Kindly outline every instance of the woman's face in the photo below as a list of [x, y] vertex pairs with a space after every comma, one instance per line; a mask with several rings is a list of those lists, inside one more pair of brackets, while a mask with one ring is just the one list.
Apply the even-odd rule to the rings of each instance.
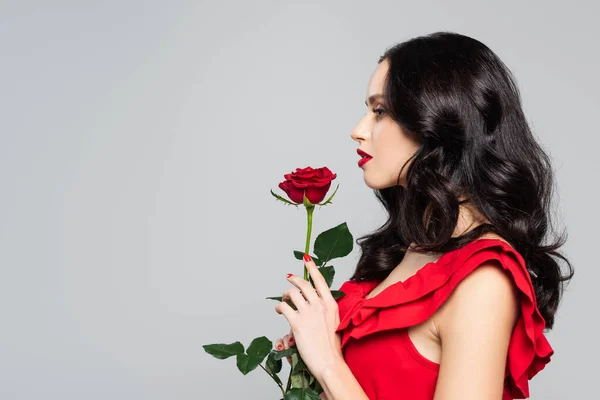
[[[383, 96], [386, 76], [389, 66], [387, 59], [378, 64], [368, 83], [366, 99], [367, 111], [351, 133], [352, 139], [358, 142], [361, 150], [369, 154], [373, 158], [360, 167], [364, 170], [364, 180], [368, 187], [375, 189], [381, 189], [397, 185], [398, 175], [403, 165], [419, 148], [419, 144], [401, 128], [399, 124], [388, 116], [387, 112], [389, 105], [385, 104]], [[404, 186], [406, 179], [406, 172], [410, 163], [403, 168], [400, 184]]]

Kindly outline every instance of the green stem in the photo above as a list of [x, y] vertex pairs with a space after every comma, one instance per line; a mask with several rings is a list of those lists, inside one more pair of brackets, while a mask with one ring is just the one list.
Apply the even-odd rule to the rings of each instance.
[[271, 373], [261, 364], [258, 365], [272, 378], [279, 387], [281, 390], [284, 397], [285, 397], [285, 392], [282, 385], [278, 382], [275, 379]]
[[[290, 371], [288, 376], [288, 380], [286, 386], [285, 392], [286, 390], [286, 392], [290, 390], [291, 386], [291, 378], [294, 365], [293, 361], [292, 364], [290, 366]], [[292, 360], [294, 359], [292, 355]]]
[[[304, 253], [308, 255], [310, 251], [311, 235], [312, 232], [313, 214], [315, 206], [309, 202], [305, 195], [304, 197], [304, 205], [307, 211], [307, 232], [306, 236], [305, 249]], [[306, 386], [306, 381], [303, 373], [301, 371], [301, 378], [303, 393]], [[308, 270], [304, 264], [304, 280], [309, 281], [309, 277]], [[288, 379], [288, 390], [291, 383], [291, 372], [293, 369], [293, 364], [291, 369], [290, 367], [290, 376]], [[299, 353], [297, 356], [299, 357]]]
[[[307, 231], [305, 247], [305, 254], [309, 254], [310, 248], [312, 228], [313, 218], [313, 213], [315, 206], [313, 205], [306, 205], [307, 215]], [[302, 394], [304, 398], [304, 389], [308, 386], [308, 382], [307, 382], [303, 373], [301, 373], [302, 385], [303, 392]], [[309, 281], [309, 275], [306, 266], [304, 266], [304, 280]]]
[[[307, 214], [307, 231], [305, 247], [305, 254], [309, 254], [310, 248], [310, 243], [312, 228], [314, 205], [312, 206], [306, 206]], [[305, 265], [304, 267], [304, 280], [309, 280], [308, 271]]]

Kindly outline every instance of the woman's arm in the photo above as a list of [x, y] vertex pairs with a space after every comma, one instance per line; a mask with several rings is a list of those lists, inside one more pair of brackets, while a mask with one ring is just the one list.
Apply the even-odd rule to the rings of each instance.
[[[340, 323], [338, 304], [333, 297], [325, 279], [309, 255], [305, 254], [304, 258], [306, 267], [314, 282], [314, 289], [309, 282], [300, 277], [289, 274], [286, 279], [296, 287], [287, 290], [283, 293], [282, 300], [275, 308], [276, 312], [284, 315], [287, 319], [299, 353], [307, 367], [320, 384], [329, 400], [369, 400], [345, 362], [341, 348], [341, 335], [335, 331]], [[287, 303], [287, 299], [291, 300], [296, 307], [296, 311]]]
[[519, 305], [517, 291], [509, 274], [496, 262], [489, 262], [479, 266], [458, 284], [452, 294], [439, 310], [437, 322], [442, 345], [441, 363], [435, 393], [434, 400], [500, 400], [502, 396], [506, 361], [510, 337], [519, 313]]
[[321, 375], [318, 380], [325, 392], [321, 395], [321, 399], [330, 400], [369, 400], [367, 396], [347, 365], [343, 359], [341, 359], [335, 364]]
[[[490, 262], [481, 265], [462, 280], [439, 311], [436, 319], [442, 343], [442, 356], [434, 400], [500, 400], [502, 397], [506, 360], [510, 338], [519, 313], [519, 301], [512, 279], [504, 269], [495, 262]], [[330, 400], [369, 400], [343, 359], [335, 363], [318, 378], [324, 391], [320, 398]]]

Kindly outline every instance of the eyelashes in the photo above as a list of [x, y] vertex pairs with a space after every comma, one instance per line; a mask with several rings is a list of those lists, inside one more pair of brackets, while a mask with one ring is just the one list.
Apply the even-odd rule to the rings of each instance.
[[[373, 108], [372, 112], [376, 114], [376, 119], [378, 119], [383, 116], [386, 112], [387, 111], [383, 108], [379, 107], [380, 108]], [[366, 116], [366, 113], [365, 114]]]
[[384, 113], [385, 115], [385, 110], [382, 108], [375, 108], [377, 109], [373, 109], [373, 112], [379, 117], [381, 117]]

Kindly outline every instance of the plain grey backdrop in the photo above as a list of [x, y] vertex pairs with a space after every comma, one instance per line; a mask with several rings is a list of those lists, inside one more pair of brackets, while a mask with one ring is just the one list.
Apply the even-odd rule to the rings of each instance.
[[[298, 167], [325, 165], [337, 173], [340, 187], [333, 205], [315, 211], [315, 234], [345, 221], [356, 238], [381, 225], [385, 214], [363, 180], [350, 131], [365, 111], [364, 100], [368, 78], [386, 47], [418, 35], [446, 29], [475, 37], [490, 46], [514, 72], [521, 90], [526, 116], [554, 162], [558, 187], [555, 198], [558, 229], [568, 229], [569, 239], [563, 250], [577, 270], [548, 338], [556, 352], [550, 364], [531, 381], [532, 399], [597, 399], [597, 347], [598, 239], [598, 132], [599, 8], [595, 1], [334, 1], [325, 2], [259, 1], [120, 1], [0, 1], [0, 156], [0, 399], [278, 399], [282, 393], [260, 368], [243, 377], [237, 370], [234, 358], [218, 361], [204, 352], [202, 344], [239, 341], [246, 345], [256, 336], [282, 337], [290, 328], [268, 296], [278, 296], [289, 287], [284, 274], [302, 272], [302, 264], [291, 255], [304, 244], [305, 211], [277, 203], [270, 194], [286, 173]], [[357, 246], [351, 255], [337, 262], [334, 289], [350, 276], [359, 255]]]

